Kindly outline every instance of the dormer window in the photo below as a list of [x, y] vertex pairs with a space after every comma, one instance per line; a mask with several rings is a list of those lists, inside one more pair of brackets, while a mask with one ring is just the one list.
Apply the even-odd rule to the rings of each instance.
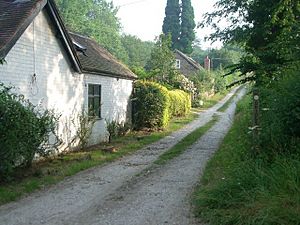
[[74, 41], [72, 41], [74, 45], [76, 50], [82, 53], [84, 54], [82, 55], [86, 55], [85, 52], [87, 49], [86, 47], [73, 40]]
[[176, 69], [180, 69], [180, 60], [178, 59], [176, 59], [175, 63], [175, 67]]

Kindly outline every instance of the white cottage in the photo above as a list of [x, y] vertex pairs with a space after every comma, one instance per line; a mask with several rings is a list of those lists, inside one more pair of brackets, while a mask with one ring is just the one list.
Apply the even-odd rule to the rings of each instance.
[[107, 140], [106, 120], [112, 120], [125, 121], [128, 117], [128, 111], [133, 81], [137, 77], [128, 68], [116, 60], [113, 56], [91, 39], [80, 35], [67, 32], [53, 0], [6, 0], [0, 2], [0, 57], [7, 62], [0, 66], [0, 82], [15, 86], [18, 92], [22, 94], [34, 104], [39, 104], [46, 109], [54, 109], [56, 113], [61, 114], [58, 133], [66, 145], [71, 142], [79, 126], [77, 117], [82, 111], [92, 107], [97, 117], [89, 143], [91, 145]]

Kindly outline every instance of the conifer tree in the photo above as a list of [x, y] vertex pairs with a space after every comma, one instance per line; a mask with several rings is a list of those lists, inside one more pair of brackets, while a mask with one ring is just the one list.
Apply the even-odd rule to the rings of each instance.
[[194, 19], [194, 10], [191, 4], [191, 0], [182, 0], [182, 4], [181, 21], [181, 29], [179, 45], [179, 49], [183, 52], [187, 54], [191, 54], [193, 50], [192, 45], [192, 44], [195, 39], [195, 32], [194, 30], [196, 25]]
[[180, 35], [180, 15], [181, 11], [180, 9], [179, 0], [168, 0], [167, 3], [167, 5], [165, 9], [165, 16], [162, 29], [163, 29], [163, 33], [167, 36], [169, 34], [171, 35], [172, 39], [172, 49], [175, 49], [179, 47], [179, 43], [178, 43]]

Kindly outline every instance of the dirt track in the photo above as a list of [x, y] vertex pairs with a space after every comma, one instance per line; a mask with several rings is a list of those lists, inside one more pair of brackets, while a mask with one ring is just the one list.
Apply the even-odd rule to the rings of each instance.
[[[48, 189], [37, 192], [17, 202], [8, 204], [0, 207], [0, 225], [57, 224], [72, 225], [79, 224], [90, 225], [94, 224], [127, 225], [149, 225], [174, 224], [178, 225], [193, 224], [198, 224], [191, 214], [189, 198], [193, 188], [198, 181], [206, 162], [215, 151], [230, 127], [235, 109], [235, 103], [231, 104], [226, 113], [220, 113], [220, 120], [201, 138], [197, 142], [181, 155], [163, 166], [157, 167], [152, 166], [153, 161], [161, 154], [167, 150], [189, 133], [208, 122], [216, 111], [233, 93], [230, 93], [227, 98], [208, 110], [199, 114], [199, 118], [182, 129], [163, 139], [142, 149], [135, 154], [121, 159], [109, 164], [82, 172]], [[246, 91], [242, 90], [238, 95], [239, 98]]]

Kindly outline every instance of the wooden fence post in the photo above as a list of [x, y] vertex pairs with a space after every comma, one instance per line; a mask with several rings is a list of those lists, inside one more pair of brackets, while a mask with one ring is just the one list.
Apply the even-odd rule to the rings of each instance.
[[259, 139], [260, 121], [259, 116], [260, 112], [259, 105], [259, 97], [260, 99], [259, 90], [256, 88], [254, 88], [253, 91], [253, 120], [252, 118], [253, 124], [252, 123], [253, 131], [253, 148], [256, 154], [257, 153], [259, 152]]

